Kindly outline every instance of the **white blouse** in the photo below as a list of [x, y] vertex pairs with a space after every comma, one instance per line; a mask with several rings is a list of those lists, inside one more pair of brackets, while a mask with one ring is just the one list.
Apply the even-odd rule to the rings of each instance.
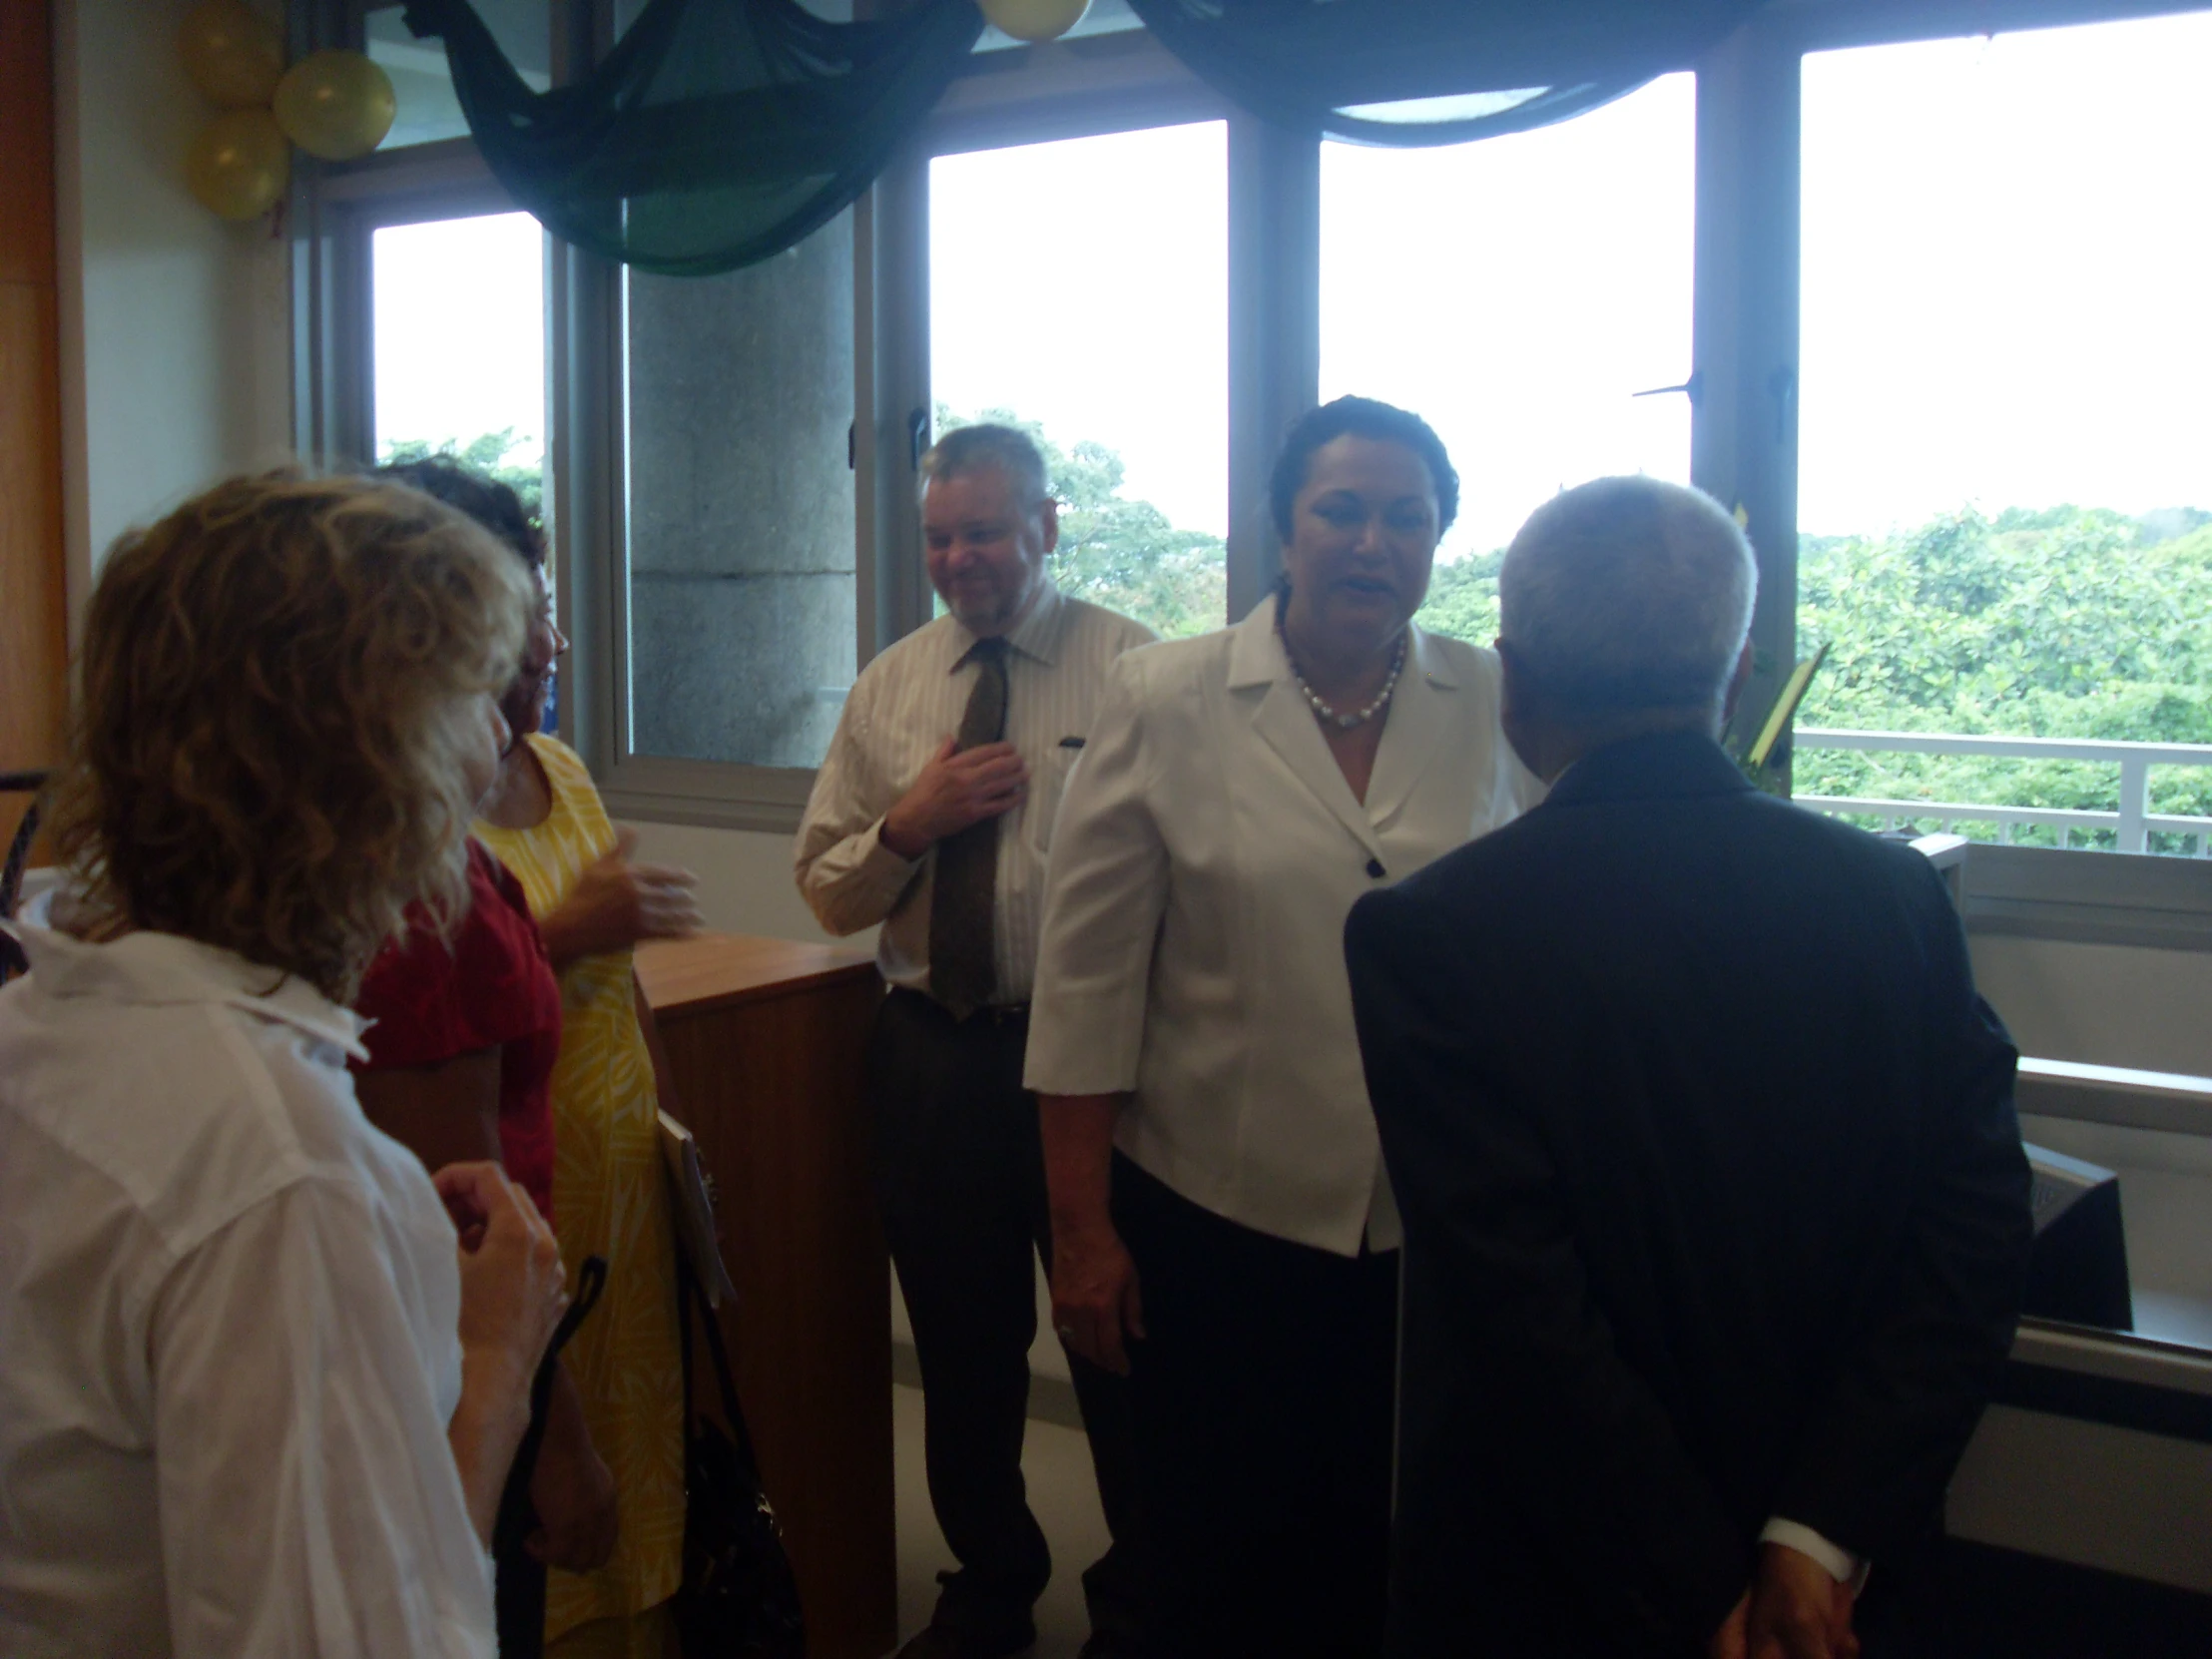
[[495, 1653], [490, 1564], [471, 1523], [445, 1431], [460, 1390], [456, 1235], [420, 1163], [361, 1116], [344, 1063], [359, 1048], [360, 1021], [299, 981], [183, 937], [144, 932], [95, 946], [37, 924], [14, 924], [33, 971], [0, 991], [0, 1651], [18, 1659], [49, 1655], [482, 1657]]
[[1130, 652], [1115, 663], [1108, 693], [1065, 794], [1053, 844], [1025, 1074], [1029, 1089], [1067, 1095], [1131, 1092], [1116, 1129], [1119, 1149], [1185, 1198], [1267, 1234], [1347, 1255], [1394, 1246], [1400, 1236], [1364, 1080], [1341, 938], [1354, 900], [1514, 818], [1543, 793], [1506, 744], [1499, 727], [1495, 654], [1416, 630], [1387, 718], [1365, 805], [1354, 796], [1292, 676], [1269, 598], [1234, 629]]

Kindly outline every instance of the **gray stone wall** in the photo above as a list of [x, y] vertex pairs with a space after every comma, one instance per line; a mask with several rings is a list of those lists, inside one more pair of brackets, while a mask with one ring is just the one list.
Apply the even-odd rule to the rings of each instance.
[[630, 275], [628, 281], [629, 596], [632, 747], [637, 754], [787, 767], [816, 767], [826, 750], [856, 667], [854, 490], [846, 455], [854, 379], [850, 217], [847, 213], [792, 251], [750, 269], [707, 279]]

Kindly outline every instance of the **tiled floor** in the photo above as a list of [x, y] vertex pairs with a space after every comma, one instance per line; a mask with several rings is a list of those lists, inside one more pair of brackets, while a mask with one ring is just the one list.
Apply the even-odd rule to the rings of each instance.
[[[1080, 1572], [1104, 1551], [1107, 1541], [1086, 1443], [1079, 1431], [1031, 1418], [1026, 1429], [1024, 1464], [1030, 1504], [1047, 1536], [1054, 1559], [1054, 1575], [1036, 1609], [1038, 1632], [1033, 1659], [1073, 1659], [1088, 1632], [1080, 1585]], [[899, 1571], [899, 1621], [902, 1641], [925, 1625], [936, 1596], [935, 1572], [954, 1565], [933, 1517], [926, 1490], [922, 1443], [922, 1405], [919, 1389], [899, 1384], [893, 1388]]]

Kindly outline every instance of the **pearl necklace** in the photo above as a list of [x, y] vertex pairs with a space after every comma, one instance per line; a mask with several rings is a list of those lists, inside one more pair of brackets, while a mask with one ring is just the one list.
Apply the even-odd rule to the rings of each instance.
[[1383, 711], [1389, 703], [1403, 668], [1407, 647], [1407, 633], [1402, 630], [1397, 639], [1389, 673], [1379, 694], [1366, 708], [1352, 712], [1341, 712], [1315, 692], [1303, 675], [1279, 619], [1278, 630], [1297, 687], [1325, 726], [1332, 726], [1341, 732], [1349, 732], [1368, 722]]

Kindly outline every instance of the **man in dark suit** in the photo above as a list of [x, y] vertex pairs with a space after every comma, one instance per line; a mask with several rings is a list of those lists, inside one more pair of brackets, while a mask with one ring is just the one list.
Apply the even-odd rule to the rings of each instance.
[[1740, 529], [1709, 497], [1641, 477], [1565, 491], [1521, 529], [1500, 572], [1505, 728], [1518, 754], [1553, 790], [1543, 806], [1353, 909], [1346, 940], [1367, 1076], [1406, 1234], [1399, 1462], [1388, 1645], [1392, 1659], [1468, 1654], [1823, 1659], [1857, 1653], [1852, 1600], [1866, 1569], [1927, 1533], [2009, 1344], [2029, 1241], [2028, 1178], [2010, 1101], [2015, 1051], [1973, 986], [1962, 933], [1941, 881], [1920, 855], [1755, 792], [1715, 741], [1746, 675], [1755, 568]]

